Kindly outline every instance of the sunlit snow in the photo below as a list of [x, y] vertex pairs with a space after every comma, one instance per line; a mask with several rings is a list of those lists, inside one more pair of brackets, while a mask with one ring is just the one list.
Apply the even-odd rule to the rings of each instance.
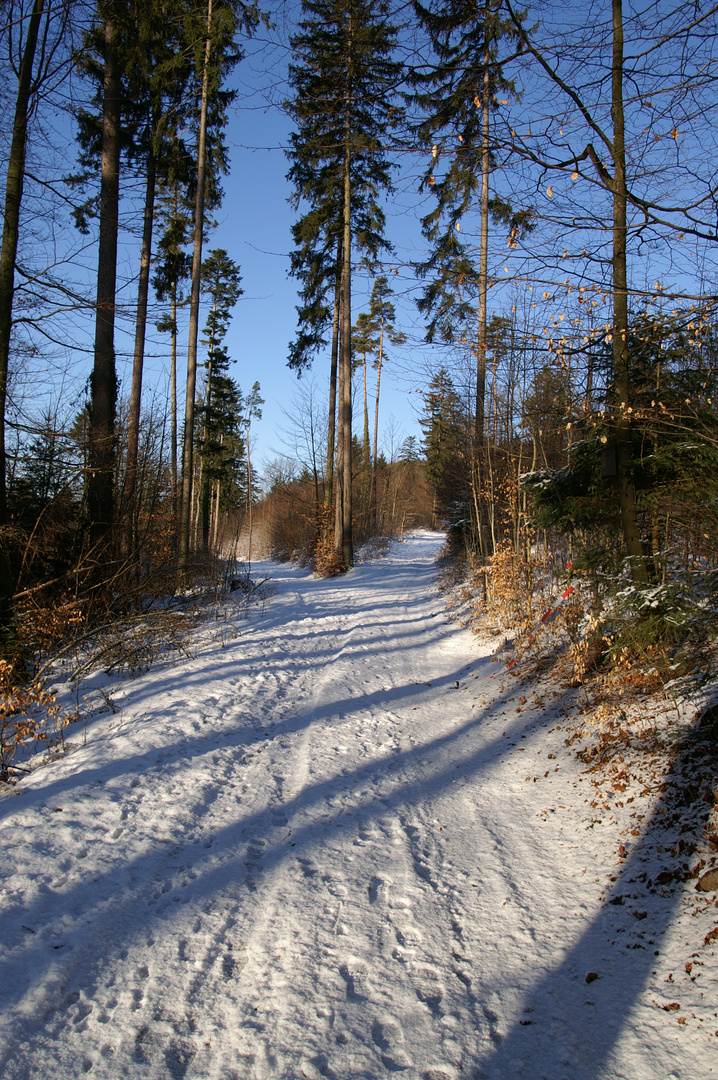
[[[114, 705], [89, 725], [86, 742], [74, 726], [68, 755], [35, 770], [0, 801], [3, 845], [0, 935], [0, 1074], [7, 1080], [182, 1078], [193, 1080], [293, 1080], [299, 1077], [374, 1080], [398, 1073], [412, 1080], [541, 1080], [703, 1080], [718, 1073], [715, 965], [696, 982], [684, 973], [694, 929], [678, 888], [641, 900], [648, 917], [633, 917], [631, 902], [610, 905], [611, 895], [631, 894], [636, 866], [649, 841], [634, 836], [626, 862], [616, 866], [619, 822], [592, 828], [580, 766], [564, 745], [558, 712], [519, 708], [517, 682], [468, 631], [446, 621], [433, 582], [441, 535], [421, 531], [338, 580], [322, 581], [290, 566], [267, 563], [277, 594], [230, 637], [218, 624], [203, 628], [192, 658], [161, 664], [134, 680], [104, 679], [104, 694]], [[694, 1010], [691, 1030], [679, 1025]]]

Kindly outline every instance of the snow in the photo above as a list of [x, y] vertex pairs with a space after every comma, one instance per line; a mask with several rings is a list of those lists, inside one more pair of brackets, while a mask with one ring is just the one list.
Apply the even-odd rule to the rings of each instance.
[[263, 563], [277, 589], [270, 602], [229, 633], [226, 622], [205, 625], [190, 656], [159, 664], [133, 680], [95, 676], [86, 680], [81, 695], [112, 702], [81, 731], [72, 727], [68, 754], [34, 770], [0, 800], [3, 844], [0, 937], [0, 1073], [6, 1080], [127, 1077], [244, 1080], [315, 1078], [373, 1080], [399, 1073], [411, 1079], [702, 1080], [718, 1075], [718, 964], [705, 936], [716, 924], [715, 894], [696, 893], [693, 880], [651, 891], [644, 884], [661, 866], [656, 830], [662, 795], [639, 782], [630, 805], [611, 802], [611, 814], [595, 815], [592, 780], [566, 740], [566, 707], [559, 692], [527, 702], [522, 686], [470, 632], [446, 621], [433, 582], [440, 534], [420, 532], [340, 579], [325, 582], [291, 566]]

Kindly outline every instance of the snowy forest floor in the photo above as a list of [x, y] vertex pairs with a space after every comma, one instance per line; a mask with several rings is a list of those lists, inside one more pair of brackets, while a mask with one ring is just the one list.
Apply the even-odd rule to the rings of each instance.
[[68, 753], [34, 770], [0, 798], [3, 843], [0, 936], [0, 1074], [6, 1079], [296, 1080], [300, 1077], [375, 1080], [399, 1073], [411, 1080], [679, 1080], [718, 1078], [718, 916], [715, 893], [698, 892], [686, 872], [695, 862], [715, 808], [703, 792], [675, 814], [675, 787], [646, 755], [599, 774], [576, 757], [575, 692], [554, 682], [527, 685], [492, 656], [495, 647], [447, 620], [433, 582], [441, 535], [424, 532], [392, 545], [386, 558], [358, 566], [341, 580], [319, 581], [297, 567], [267, 563], [277, 594], [245, 621], [206, 623], [197, 630], [191, 656], [165, 660], [133, 680], [94, 674], [80, 688], [91, 720], [68, 729]]

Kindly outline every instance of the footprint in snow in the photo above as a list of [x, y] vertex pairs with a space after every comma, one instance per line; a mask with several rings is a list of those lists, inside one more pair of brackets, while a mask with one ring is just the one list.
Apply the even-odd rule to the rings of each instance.
[[92, 1003], [88, 1002], [83, 1002], [78, 1007], [77, 1014], [73, 1020], [73, 1024], [78, 1026], [78, 1030], [85, 1030], [79, 1027], [82, 1023], [93, 1011], [94, 1007]]
[[247, 853], [250, 858], [260, 858], [263, 856], [266, 845], [266, 841], [261, 838], [255, 838], [250, 841], [247, 848]]
[[371, 904], [375, 904], [379, 900], [386, 901], [390, 883], [377, 876], [373, 876], [368, 887], [369, 900]]
[[372, 1028], [372, 1037], [381, 1054], [382, 1063], [392, 1072], [412, 1067], [412, 1061], [403, 1048], [404, 1034], [399, 1022], [394, 1017], [383, 1017], [374, 1021]]
[[415, 991], [419, 1000], [426, 1004], [433, 1014], [439, 1016], [441, 1012], [440, 1004], [444, 995], [444, 990], [438, 970], [428, 965], [417, 965], [412, 968], [412, 974], [415, 985]]
[[368, 997], [368, 974], [365, 966], [362, 961], [355, 958], [350, 958], [347, 963], [341, 966], [340, 972], [346, 983], [347, 989], [347, 998], [351, 1000], [366, 1000]]
[[395, 928], [397, 942], [404, 948], [411, 949], [417, 948], [422, 943], [422, 936], [420, 931], [415, 926], [411, 925], [397, 926]]

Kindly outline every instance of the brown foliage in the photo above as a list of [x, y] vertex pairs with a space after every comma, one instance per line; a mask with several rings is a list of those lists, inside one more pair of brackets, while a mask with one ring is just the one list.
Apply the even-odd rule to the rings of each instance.
[[12, 762], [21, 746], [35, 750], [40, 746], [50, 749], [63, 743], [65, 726], [78, 718], [77, 712], [63, 714], [53, 695], [44, 690], [39, 682], [26, 686], [18, 683], [14, 665], [5, 660], [0, 660], [0, 781], [11, 782], [13, 773]]

